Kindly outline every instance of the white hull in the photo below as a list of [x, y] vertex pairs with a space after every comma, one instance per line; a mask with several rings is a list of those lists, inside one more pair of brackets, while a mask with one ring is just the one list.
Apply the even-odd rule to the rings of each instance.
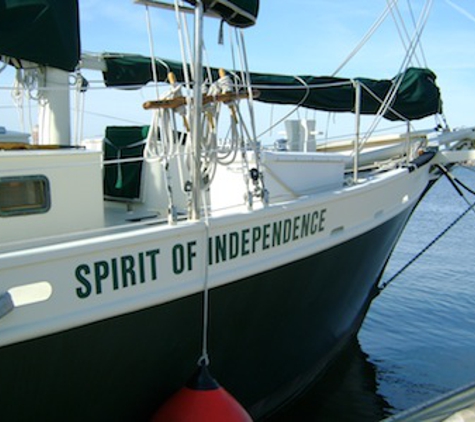
[[[209, 218], [208, 222], [184, 222], [173, 225], [155, 222], [141, 223], [139, 227], [130, 226], [118, 234], [112, 229], [90, 234], [84, 233], [76, 240], [67, 236], [50, 237], [44, 247], [32, 241], [3, 246], [0, 256], [0, 270], [3, 292], [14, 292], [16, 287], [45, 282], [51, 286], [51, 295], [45, 301], [39, 293], [39, 302], [16, 307], [0, 321], [1, 344], [5, 345], [52, 333], [171, 301], [203, 290], [206, 273], [211, 288], [230, 283], [312, 255], [367, 232], [415, 204], [428, 185], [429, 177], [428, 166], [421, 170], [410, 173], [405, 168], [378, 176], [364, 184], [339, 189], [269, 206], [252, 212], [244, 211], [231, 215]], [[207, 267], [207, 249], [210, 254]]]

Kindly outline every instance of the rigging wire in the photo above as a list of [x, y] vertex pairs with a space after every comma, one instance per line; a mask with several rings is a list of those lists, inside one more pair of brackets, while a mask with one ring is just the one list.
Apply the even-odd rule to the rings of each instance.
[[[183, 69], [184, 79], [186, 89], [189, 90], [191, 89], [191, 83], [189, 71], [194, 71], [192, 66], [189, 67], [185, 64], [188, 63], [187, 56], [187, 48], [192, 48], [185, 41], [189, 39], [187, 35], [188, 35], [187, 23], [185, 14], [182, 12], [180, 12], [180, 5], [177, 0], [175, 0], [174, 4], [175, 8], [175, 15], [177, 26], [178, 37], [179, 37], [180, 52]], [[190, 52], [188, 49], [188, 57], [192, 57]]]
[[[408, 46], [406, 45], [406, 41], [410, 43], [411, 38], [408, 31], [407, 27], [404, 22], [404, 20], [400, 12], [399, 8], [395, 8], [395, 11], [391, 10], [391, 14], [394, 22], [401, 41], [404, 49], [406, 51], [408, 50]], [[415, 54], [414, 58], [420, 68], [420, 63], [418, 58]], [[416, 27], [415, 22], [414, 23], [414, 27]], [[410, 9], [412, 13], [412, 8], [410, 8]]]
[[[401, 14], [399, 7], [395, 7], [391, 12], [395, 25], [401, 40], [403, 46], [405, 51], [409, 51], [410, 42], [411, 38], [407, 26], [403, 17]], [[415, 61], [420, 68], [422, 66], [427, 67], [427, 63], [423, 49], [422, 44], [417, 42], [417, 46], [420, 51], [421, 58], [416, 54], [414, 52], [414, 57], [410, 61], [411, 63]], [[410, 0], [407, 0], [407, 5], [412, 24], [415, 30], [417, 31], [417, 25], [415, 17], [413, 8]], [[408, 42], [409, 46], [405, 44]]]
[[375, 118], [366, 133], [360, 145], [359, 150], [363, 147], [390, 107], [396, 96], [403, 79], [403, 73], [408, 67], [415, 53], [424, 29], [427, 22], [432, 5], [433, 0], [427, 0], [421, 13], [415, 32], [407, 50], [406, 55], [400, 67], [396, 81], [392, 86], [380, 107]]
[[[410, 14], [411, 19], [414, 29], [418, 27], [417, 26], [413, 8], [411, 2], [411, 0], [407, 0], [407, 3]], [[424, 51], [422, 44], [423, 43], [419, 43], [421, 57], [422, 62], [425, 68], [428, 66]], [[401, 16], [401, 21], [403, 20]], [[408, 40], [410, 39], [408, 35]]]
[[424, 254], [436, 243], [465, 216], [471, 211], [475, 212], [475, 201], [471, 204], [457, 184], [475, 196], [475, 191], [471, 189], [451, 174], [444, 166], [437, 164], [436, 166], [448, 180], [457, 192], [468, 205], [468, 207], [444, 229], [430, 242], [411, 259], [387, 280], [378, 287], [378, 295], [391, 283]]
[[411, 62], [413, 57], [416, 53], [418, 46], [420, 46], [420, 40], [424, 29], [427, 23], [432, 6], [434, 0], [427, 0], [421, 13], [419, 20], [415, 26], [414, 34], [409, 44], [408, 48], [406, 52], [406, 56], [402, 63], [400, 68], [399, 73], [400, 74], [408, 68]]
[[460, 13], [465, 16], [469, 19], [475, 22], [475, 16], [469, 12], [467, 10], [456, 4], [452, 1], [450, 0], [446, 0], [444, 1]]
[[362, 39], [348, 56], [333, 73], [331, 76], [336, 76], [346, 65], [361, 49], [367, 42], [381, 25], [384, 21], [391, 10], [397, 3], [398, 0], [388, 0], [388, 5], [381, 15], [367, 32]]
[[155, 52], [151, 22], [150, 13], [148, 5], [145, 5], [146, 22], [147, 26], [147, 30], [149, 41], [150, 52], [151, 62], [151, 67], [154, 85], [156, 92], [156, 97], [159, 98], [159, 88], [157, 71], [155, 63]]

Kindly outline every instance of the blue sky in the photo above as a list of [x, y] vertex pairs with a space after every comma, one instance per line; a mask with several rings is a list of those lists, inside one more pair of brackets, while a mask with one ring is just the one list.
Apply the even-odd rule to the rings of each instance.
[[[257, 25], [245, 31], [250, 68], [255, 71], [274, 73], [329, 75], [335, 71], [385, 9], [387, 2], [383, 0], [367, 0], [360, 2], [349, 0], [262, 0]], [[445, 114], [450, 125], [454, 127], [475, 125], [475, 0], [434, 0], [430, 16], [422, 37], [422, 43], [427, 64], [438, 76], [438, 84], [442, 91]], [[108, 51], [149, 53], [148, 39], [144, 8], [128, 0], [80, 0], [82, 49], [95, 52]], [[404, 55], [404, 50], [393, 19], [389, 16], [356, 57], [339, 72], [337, 76], [350, 77], [391, 78], [397, 73]], [[129, 121], [147, 123], [149, 115], [139, 109], [148, 94], [136, 93], [132, 100], [113, 99], [112, 105], [103, 103], [103, 94], [93, 92], [86, 101], [86, 109], [89, 113], [118, 114]], [[174, 13], [161, 10], [151, 10], [155, 52], [159, 57], [179, 59]], [[217, 45], [218, 25], [217, 20], [206, 20], [206, 43], [211, 64], [215, 66], [230, 66], [228, 51], [229, 42], [226, 32], [225, 46]], [[410, 8], [417, 19], [426, 1], [421, 0], [400, 0], [398, 10], [404, 18], [409, 32], [413, 30], [410, 18]], [[100, 125], [114, 123], [97, 117], [85, 130], [85, 136], [99, 135]], [[137, 110], [132, 112], [126, 110], [132, 101], [137, 101]], [[418, 124], [425, 126], [434, 125], [432, 119]], [[268, 116], [260, 115], [261, 120], [268, 120]], [[340, 118], [335, 116], [334, 121], [338, 124]]]

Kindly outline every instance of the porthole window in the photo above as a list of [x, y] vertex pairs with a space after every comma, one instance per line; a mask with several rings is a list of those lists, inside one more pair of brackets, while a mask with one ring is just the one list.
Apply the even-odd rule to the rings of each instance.
[[0, 217], [7, 217], [32, 214], [43, 213], [47, 212], [50, 208], [51, 204], [49, 182], [45, 176], [39, 175], [31, 176], [5, 177], [0, 177]]

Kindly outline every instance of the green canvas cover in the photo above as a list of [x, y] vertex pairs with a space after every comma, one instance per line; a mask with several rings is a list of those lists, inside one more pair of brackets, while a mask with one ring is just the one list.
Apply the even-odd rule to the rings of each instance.
[[[313, 109], [334, 112], [355, 112], [355, 88], [351, 79], [328, 77], [280, 75], [276, 74], [250, 73], [252, 85], [261, 93], [256, 100], [268, 103], [298, 105]], [[398, 114], [389, 111], [383, 116], [390, 120], [415, 120], [442, 112], [442, 103], [439, 89], [436, 84], [436, 76], [431, 70], [422, 68], [409, 68], [402, 74], [390, 80], [376, 80], [365, 78], [355, 78], [368, 89], [362, 89], [361, 106], [361, 114], [376, 114], [382, 103], [373, 97], [384, 99], [397, 79], [402, 78], [397, 93], [391, 106]], [[142, 86], [152, 80], [151, 63], [150, 59], [143, 56], [110, 54], [105, 56], [108, 71], [104, 73], [104, 79], [107, 86], [114, 87], [123, 87]], [[178, 81], [183, 81], [182, 63], [161, 59], [156, 61], [157, 73], [160, 81], [166, 81], [167, 74], [170, 70], [174, 72]], [[218, 77], [218, 70], [214, 67], [211, 72], [215, 81]]]
[[[202, 2], [206, 10], [211, 10], [219, 15], [225, 21], [232, 26], [244, 28], [255, 24], [259, 9], [259, 0], [203, 0]], [[196, 5], [196, 0], [186, 0], [189, 4]]]
[[79, 61], [80, 53], [80, 42], [77, 0], [0, 0], [0, 54], [17, 59], [21, 59], [69, 71], [73, 71]]
[[[284, 104], [299, 104], [308, 108], [333, 112], [355, 112], [355, 87], [350, 79], [329, 77], [270, 75], [252, 73], [251, 78], [253, 86], [260, 91], [259, 101]], [[384, 99], [397, 80], [402, 79], [391, 107], [397, 114], [389, 110], [383, 117], [393, 121], [400, 120], [415, 120], [442, 112], [442, 105], [439, 89], [436, 84], [436, 76], [430, 69], [414, 68], [409, 68], [403, 73], [390, 80], [376, 80], [365, 78], [354, 78], [363, 85], [360, 110], [362, 114], [376, 114], [382, 105], [380, 99]], [[308, 88], [304, 87], [303, 81]]]
[[145, 140], [148, 134], [149, 126], [108, 126], [106, 130], [104, 144], [104, 158], [105, 162], [104, 171], [104, 194], [106, 198], [127, 201], [136, 201], [141, 199], [141, 183], [142, 161], [121, 163], [107, 164], [107, 160], [115, 160], [131, 158], [142, 158], [145, 145]]
[[[107, 71], [103, 73], [104, 81], [107, 87], [125, 87], [131, 88], [135, 86], [140, 87], [145, 85], [153, 79], [150, 57], [130, 54], [107, 53], [103, 56], [106, 63]], [[157, 60], [156, 63], [157, 76], [159, 81], [166, 81], [168, 72], [172, 71], [180, 82], [184, 79], [182, 65], [181, 63], [169, 60]]]

